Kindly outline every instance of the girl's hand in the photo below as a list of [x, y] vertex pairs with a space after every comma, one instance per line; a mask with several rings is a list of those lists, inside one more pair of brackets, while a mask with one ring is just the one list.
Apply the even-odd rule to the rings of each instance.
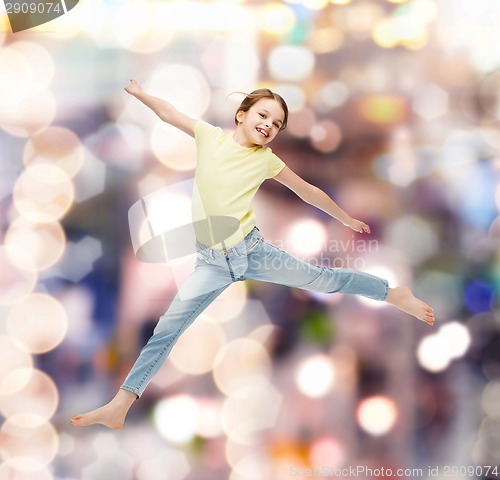
[[365, 223], [361, 221], [355, 219], [351, 219], [346, 225], [350, 227], [351, 229], [360, 233], [370, 233], [370, 226]]
[[136, 95], [142, 92], [142, 88], [138, 83], [136, 80], [131, 79], [130, 82], [129, 86], [125, 87], [124, 90], [128, 93], [135, 96]]

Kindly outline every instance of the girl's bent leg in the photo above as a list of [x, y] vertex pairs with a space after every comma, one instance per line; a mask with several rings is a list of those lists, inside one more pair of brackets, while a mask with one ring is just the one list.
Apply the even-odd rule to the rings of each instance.
[[122, 389], [130, 391], [140, 397], [147, 386], [164, 362], [178, 338], [193, 322], [227, 287], [227, 285], [218, 289], [193, 298], [182, 300], [176, 295], [168, 310], [160, 319], [152, 335], [147, 343], [142, 349], [138, 358], [121, 387]]
[[[71, 419], [71, 423], [76, 426], [86, 426], [99, 423], [111, 428], [117, 429], [122, 427], [129, 409], [136, 399], [140, 397], [148, 384], [160, 368], [179, 337], [193, 322], [231, 283], [223, 276], [217, 275], [211, 267], [207, 266], [194, 272], [183, 287], [190, 293], [184, 301], [179, 294], [175, 297], [168, 310], [160, 319], [154, 331], [152, 336], [142, 350], [138, 358], [115, 397], [107, 404], [88, 413], [76, 415]], [[207, 281], [213, 286], [219, 287], [207, 293]], [[198, 287], [203, 294], [196, 295]]]

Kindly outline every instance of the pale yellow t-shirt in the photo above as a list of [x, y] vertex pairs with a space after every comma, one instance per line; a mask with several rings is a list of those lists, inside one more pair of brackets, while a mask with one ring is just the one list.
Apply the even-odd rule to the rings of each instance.
[[[252, 229], [257, 222], [252, 206], [253, 199], [259, 187], [264, 181], [277, 175], [286, 165], [267, 147], [245, 147], [237, 143], [233, 138], [233, 132], [227, 132], [204, 121], [199, 120], [195, 126], [195, 137], [197, 149], [197, 159], [192, 209], [195, 231], [198, 241], [216, 248], [231, 247], [240, 242]], [[204, 226], [208, 226], [208, 230], [202, 231]]]

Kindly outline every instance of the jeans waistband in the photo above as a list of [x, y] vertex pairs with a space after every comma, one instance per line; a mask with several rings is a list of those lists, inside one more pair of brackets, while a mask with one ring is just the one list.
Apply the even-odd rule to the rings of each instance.
[[232, 247], [219, 249], [215, 249], [202, 244], [196, 241], [196, 247], [198, 251], [202, 251], [209, 252], [212, 257], [217, 256], [239, 256], [246, 255], [248, 250], [258, 241], [259, 241], [263, 238], [258, 227], [254, 227], [245, 237], [241, 242], [236, 245]]

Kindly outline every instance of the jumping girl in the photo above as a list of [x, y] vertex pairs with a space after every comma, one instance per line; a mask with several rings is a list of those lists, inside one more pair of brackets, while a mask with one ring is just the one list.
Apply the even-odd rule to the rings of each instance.
[[197, 149], [197, 159], [193, 200], [193, 218], [206, 218], [205, 229], [195, 229], [197, 241], [197, 257], [195, 270], [180, 289], [166, 313], [161, 317], [152, 335], [114, 398], [107, 404], [93, 411], [71, 417], [72, 425], [83, 426], [99, 423], [111, 428], [121, 428], [131, 405], [139, 398], [168, 355], [174, 344], [187, 327], [233, 282], [252, 279], [327, 293], [341, 292], [360, 295], [388, 303], [430, 325], [434, 324], [433, 309], [413, 295], [408, 287], [389, 288], [386, 280], [355, 270], [311, 265], [264, 240], [257, 227], [252, 202], [259, 187], [266, 179], [273, 178], [293, 191], [304, 201], [322, 210], [356, 232], [370, 233], [369, 225], [351, 217], [320, 189], [306, 182], [289, 168], [266, 146], [287, 126], [288, 108], [281, 96], [267, 89], [259, 89], [246, 96], [235, 114], [235, 130], [228, 133], [201, 120], [196, 120], [180, 112], [167, 102], [144, 92], [136, 80], [132, 80], [125, 90], [150, 108], [163, 120], [195, 138]]

